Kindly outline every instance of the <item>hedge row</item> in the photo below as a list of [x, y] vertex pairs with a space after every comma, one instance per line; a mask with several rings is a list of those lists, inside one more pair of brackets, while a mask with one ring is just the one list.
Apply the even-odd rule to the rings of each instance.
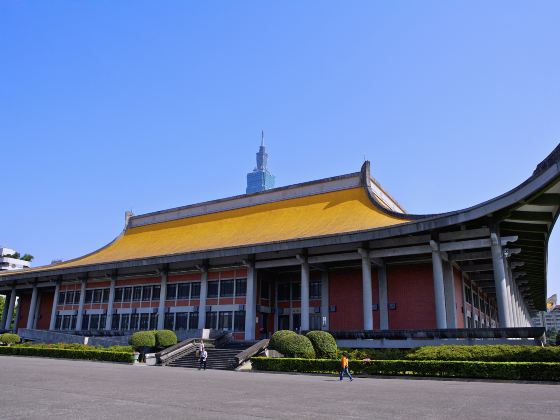
[[441, 346], [427, 346], [414, 349], [339, 349], [349, 354], [351, 360], [361, 360], [367, 358], [374, 360], [432, 360], [465, 361], [510, 362], [560, 362], [560, 347], [544, 347], [529, 345], [445, 345]]
[[121, 362], [130, 363], [132, 362], [132, 355], [128, 352], [122, 352], [98, 350], [85, 350], [69, 349], [43, 348], [19, 346], [12, 346], [8, 347], [0, 347], [0, 355], [12, 355], [25, 356], [44, 357], [70, 359], [94, 360], [101, 361]]
[[85, 350], [89, 351], [94, 350], [98, 350], [118, 352], [124, 352], [133, 353], [134, 351], [133, 347], [128, 345], [116, 345], [108, 347], [87, 345], [83, 344], [75, 343], [53, 343], [49, 344], [43, 343], [39, 343], [25, 342], [25, 343], [14, 345], [20, 347], [42, 348], [45, 349], [57, 349], [80, 350]]
[[500, 362], [560, 362], [560, 347], [546, 347], [523, 345], [448, 345], [444, 346], [431, 346], [421, 347], [413, 350], [407, 354], [406, 358], [410, 360], [434, 360], [477, 361]]
[[[353, 374], [360, 373], [374, 375], [386, 375], [397, 376], [401, 375], [437, 377], [497, 379], [518, 380], [560, 381], [560, 363], [536, 362], [489, 362], [467, 361], [443, 361], [380, 360], [376, 361], [354, 361], [350, 363], [350, 369]], [[252, 365], [255, 370], [312, 373], [337, 373], [340, 369], [340, 360], [334, 360], [283, 358], [268, 358], [256, 357], [251, 359]]]

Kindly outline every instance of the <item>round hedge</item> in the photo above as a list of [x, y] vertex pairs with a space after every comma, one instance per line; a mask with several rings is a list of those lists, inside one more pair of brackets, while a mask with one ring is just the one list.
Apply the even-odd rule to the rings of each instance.
[[306, 334], [306, 336], [311, 342], [315, 352], [317, 358], [324, 359], [337, 359], [337, 345], [335, 340], [333, 336], [329, 333], [325, 331], [311, 331]]
[[269, 343], [269, 348], [276, 350], [287, 357], [314, 358], [316, 355], [310, 340], [306, 336], [299, 335], [292, 331], [286, 330], [281, 330], [274, 333]]
[[284, 354], [283, 349], [284, 343], [287, 337], [297, 335], [296, 333], [290, 330], [279, 330], [274, 333], [271, 337], [268, 347], [279, 352]]
[[134, 348], [139, 349], [137, 348], [155, 347], [156, 341], [155, 335], [153, 331], [138, 331], [131, 336], [129, 340], [129, 344], [133, 346]]
[[0, 335], [0, 342], [8, 345], [15, 344], [19, 343], [21, 340], [20, 336], [16, 334], [10, 333], [4, 333]]
[[171, 346], [177, 344], [177, 337], [174, 331], [163, 329], [165, 330], [159, 330], [155, 331], [156, 346], [166, 348]]

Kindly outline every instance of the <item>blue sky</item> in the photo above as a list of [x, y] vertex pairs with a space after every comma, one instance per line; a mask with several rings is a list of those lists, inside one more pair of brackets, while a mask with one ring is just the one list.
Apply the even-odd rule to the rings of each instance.
[[[356, 171], [365, 157], [372, 162], [373, 175], [412, 213], [429, 213], [460, 209], [499, 195], [529, 177], [535, 167], [560, 141], [559, 3], [502, 1], [408, 2], [261, 2], [112, 1], [78, 2], [5, 1], [0, 3], [0, 138], [4, 192], [0, 209], [0, 244], [36, 255], [35, 264], [45, 264], [56, 258], [68, 259], [91, 251], [111, 241], [123, 228], [125, 210], [132, 209], [136, 214], [243, 193], [246, 173], [252, 170], [262, 128], [265, 132], [270, 166], [279, 186]], [[549, 293], [560, 292], [559, 233], [555, 232], [550, 244]]]

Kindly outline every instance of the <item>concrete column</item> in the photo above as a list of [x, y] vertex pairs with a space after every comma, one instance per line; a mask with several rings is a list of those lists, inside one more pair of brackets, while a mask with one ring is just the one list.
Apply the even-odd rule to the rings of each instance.
[[465, 275], [462, 271], [461, 274], [461, 287], [462, 285], [461, 293], [463, 305], [464, 328], [468, 328], [467, 321], [467, 303], [465, 293]]
[[199, 303], [199, 308], [198, 329], [201, 330], [205, 328], [206, 320], [206, 303], [207, 299], [208, 279], [208, 271], [206, 267], [203, 267], [201, 275], [201, 283]]
[[515, 309], [514, 311], [515, 302], [513, 296], [512, 280], [510, 274], [509, 264], [507, 258], [503, 257], [503, 261], [506, 278], [506, 291], [509, 309], [508, 313], [510, 321], [510, 327], [516, 327], [517, 325], [515, 314]]
[[301, 326], [300, 331], [309, 331], [309, 276], [310, 278], [309, 265], [306, 258], [301, 265], [301, 301], [300, 305], [301, 311]]
[[30, 306], [29, 308], [26, 328], [29, 329], [33, 329], [34, 327], [35, 317], [37, 306], [38, 290], [37, 285], [34, 285], [33, 287]]
[[380, 328], [382, 330], [389, 330], [388, 302], [388, 296], [387, 273], [387, 269], [385, 263], [382, 263], [378, 268], [379, 301]]
[[453, 267], [451, 262], [445, 262], [443, 274], [444, 274], [444, 288], [445, 302], [446, 314], [447, 328], [457, 328], [456, 315], [456, 306], [455, 291], [454, 282]]
[[11, 325], [16, 298], [16, 287], [12, 285], [12, 289], [10, 294], [10, 298], [8, 306], [8, 311], [4, 326], [5, 330], [9, 330], [11, 329]]
[[51, 312], [50, 324], [49, 325], [49, 330], [55, 330], [56, 323], [57, 309], [58, 301], [60, 290], [60, 281], [57, 281], [56, 283], [53, 301]]
[[6, 323], [8, 311], [8, 304], [10, 297], [11, 296], [9, 292], [7, 293], [6, 294], [3, 309], [2, 317], [0, 321], [0, 328], [3, 329]]
[[85, 297], [86, 291], [87, 279], [83, 279], [81, 282], [80, 297], [78, 310], [77, 314], [76, 325], [75, 331], [80, 331], [82, 328], [82, 321], [84, 310]]
[[[157, 329], [164, 329], [165, 317], [165, 306], [167, 286], [168, 274], [166, 270], [162, 270], [161, 275], [160, 295], [159, 300], [158, 312]], [[200, 317], [200, 312], [199, 315]]]
[[324, 326], [322, 322], [322, 329], [329, 331], [329, 280], [328, 271], [324, 270], [321, 274], [321, 318], [326, 320], [326, 324]]
[[115, 294], [116, 282], [116, 276], [112, 276], [111, 279], [110, 284], [110, 288], [108, 306], [106, 320], [105, 330], [111, 330], [112, 328], [113, 311]]
[[[475, 282], [471, 281], [471, 288], [470, 286], [471, 294], [471, 318], [473, 326], [474, 329], [475, 327], [474, 328], [475, 317], [475, 312], [477, 309], [475, 308], [474, 301], [474, 283]], [[478, 314], [477, 317], [478, 319]]]
[[372, 296], [371, 273], [371, 261], [368, 254], [368, 250], [361, 250], [362, 260], [362, 302], [363, 310], [364, 330], [373, 330]]
[[245, 326], [245, 340], [255, 340], [256, 314], [256, 293], [257, 289], [254, 262], [248, 262], [247, 267], [247, 285], [245, 311], [246, 309]]
[[510, 328], [512, 325], [509, 315], [509, 300], [507, 294], [507, 289], [506, 285], [507, 281], [504, 263], [504, 258], [500, 240], [496, 233], [491, 233], [491, 246], [493, 265], [494, 277], [496, 292], [496, 296], [500, 326], [503, 328]]
[[441, 329], [447, 328], [446, 316], [445, 299], [442, 258], [439, 249], [439, 244], [431, 240], [432, 252], [433, 277], [434, 285], [435, 307], [436, 321], [436, 328]]

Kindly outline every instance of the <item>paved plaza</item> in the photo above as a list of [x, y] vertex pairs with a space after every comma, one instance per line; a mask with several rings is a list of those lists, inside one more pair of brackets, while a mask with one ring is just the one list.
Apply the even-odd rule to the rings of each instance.
[[93, 362], [0, 356], [0, 418], [13, 419], [43, 419], [47, 418], [68, 419], [131, 418], [140, 419], [209, 418], [367, 418], [371, 419], [465, 418], [495, 418], [520, 419], [557, 417], [560, 385], [389, 378], [356, 378], [352, 383], [345, 381], [341, 384], [336, 377], [223, 371], [201, 371], [179, 368], [164, 368]]

